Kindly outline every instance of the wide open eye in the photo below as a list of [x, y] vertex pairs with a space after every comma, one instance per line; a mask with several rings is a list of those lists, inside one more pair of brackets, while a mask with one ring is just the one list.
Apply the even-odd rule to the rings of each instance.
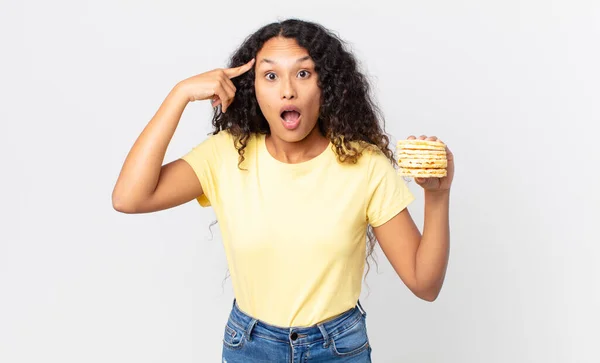
[[310, 72], [309, 72], [305, 70], [300, 70], [302, 71], [298, 72], [298, 76], [301, 78], [308, 78], [310, 76]]

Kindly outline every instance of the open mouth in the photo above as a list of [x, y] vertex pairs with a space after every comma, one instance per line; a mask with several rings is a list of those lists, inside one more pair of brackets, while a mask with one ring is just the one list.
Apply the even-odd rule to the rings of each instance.
[[289, 130], [295, 130], [300, 125], [301, 119], [301, 112], [299, 108], [293, 105], [289, 104], [284, 106], [280, 110], [280, 116], [282, 120], [282, 123], [285, 128]]
[[281, 113], [281, 118], [285, 121], [291, 123], [297, 121], [300, 117], [301, 116], [300, 112], [296, 111], [285, 111]]

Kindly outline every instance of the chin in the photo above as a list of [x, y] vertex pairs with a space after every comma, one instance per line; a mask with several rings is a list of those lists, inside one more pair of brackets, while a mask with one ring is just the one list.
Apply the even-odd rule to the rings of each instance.
[[290, 130], [283, 130], [276, 132], [276, 136], [280, 139], [286, 142], [292, 143], [301, 141], [305, 139], [310, 133], [311, 132], [304, 132], [300, 130], [288, 131]]
[[271, 135], [276, 137], [286, 142], [292, 143], [301, 141], [310, 135], [312, 130], [316, 125], [316, 124], [311, 128], [307, 130], [304, 125], [300, 125], [297, 129], [289, 130], [285, 128], [280, 125], [273, 127], [271, 123], [269, 123], [269, 127], [271, 131]]

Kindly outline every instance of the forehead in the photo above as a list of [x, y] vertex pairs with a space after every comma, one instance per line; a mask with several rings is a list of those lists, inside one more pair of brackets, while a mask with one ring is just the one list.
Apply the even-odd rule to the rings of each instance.
[[262, 48], [256, 55], [257, 63], [266, 58], [275, 62], [294, 61], [298, 59], [309, 55], [307, 50], [299, 45], [295, 39], [280, 37], [274, 37], [264, 43]]

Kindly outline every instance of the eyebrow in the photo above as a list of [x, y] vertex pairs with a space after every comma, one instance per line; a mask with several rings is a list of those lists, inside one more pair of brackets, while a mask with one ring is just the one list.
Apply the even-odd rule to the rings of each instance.
[[[265, 58], [260, 61], [261, 65], [263, 63], [276, 64], [277, 62], [273, 60], [267, 58]], [[300, 63], [307, 60], [311, 59], [310, 55], [307, 55], [296, 60], [296, 63]]]

